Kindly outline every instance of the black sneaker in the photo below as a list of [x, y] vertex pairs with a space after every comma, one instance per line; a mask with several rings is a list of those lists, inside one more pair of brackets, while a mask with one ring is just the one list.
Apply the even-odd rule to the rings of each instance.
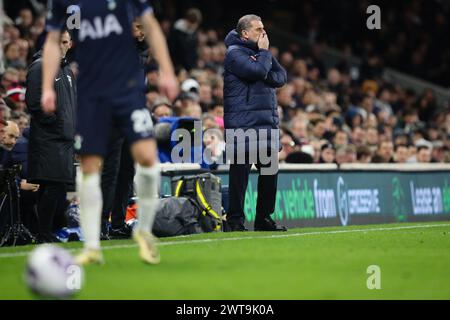
[[225, 230], [224, 228], [224, 232], [245, 232], [249, 230], [246, 228], [245, 228], [244, 224], [238, 223], [227, 223], [228, 226]]
[[100, 235], [100, 240], [102, 241], [106, 241], [111, 239], [109, 235], [109, 234], [101, 232]]
[[288, 229], [284, 226], [278, 226], [274, 220], [270, 217], [267, 217], [263, 219], [256, 219], [255, 222], [254, 227], [254, 231], [279, 231], [284, 232]]
[[127, 239], [131, 238], [132, 228], [126, 224], [119, 228], [112, 228], [109, 234], [109, 237], [112, 239]]
[[110, 240], [110, 239], [109, 232], [110, 234], [109, 228], [109, 224], [108, 222], [104, 222], [102, 221], [101, 227], [100, 240], [104, 241], [105, 240]]

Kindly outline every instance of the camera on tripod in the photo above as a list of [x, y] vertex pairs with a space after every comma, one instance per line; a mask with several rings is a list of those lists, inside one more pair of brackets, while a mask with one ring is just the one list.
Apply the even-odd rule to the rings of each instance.
[[1, 213], [5, 203], [8, 199], [9, 222], [3, 235], [0, 241], [0, 247], [6, 245], [10, 245], [14, 246], [18, 244], [26, 244], [35, 242], [35, 238], [21, 222], [20, 197], [20, 174], [22, 167], [19, 163], [8, 168], [0, 169], [0, 211]]
[[8, 185], [9, 185], [14, 182], [14, 181], [20, 174], [22, 167], [20, 164], [16, 164], [12, 166], [13, 167], [0, 169], [0, 194], [2, 194], [8, 192]]
[[20, 173], [22, 169], [22, 167], [20, 164], [16, 164], [9, 168], [0, 169], [0, 178], [1, 180], [17, 178], [16, 177], [21, 174]]

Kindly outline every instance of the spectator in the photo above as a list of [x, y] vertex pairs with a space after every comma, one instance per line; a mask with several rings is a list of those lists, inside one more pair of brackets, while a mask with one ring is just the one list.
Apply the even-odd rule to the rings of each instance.
[[[30, 190], [37, 191], [39, 187], [38, 185], [30, 184], [26, 182], [27, 174], [27, 143], [26, 138], [24, 138], [20, 135], [20, 131], [18, 126], [15, 122], [11, 121], [6, 121], [7, 125], [2, 128], [0, 138], [0, 149], [2, 149], [0, 162], [4, 168], [10, 168], [14, 165], [21, 165], [21, 177], [23, 178], [21, 182], [21, 190]], [[20, 144], [21, 148], [17, 148]]]
[[284, 116], [288, 116], [286, 117], [291, 118], [295, 115], [297, 104], [293, 98], [293, 87], [290, 85], [286, 85], [278, 90], [277, 95], [277, 99], [278, 105], [282, 106]]
[[336, 162], [339, 166], [340, 165], [347, 162], [347, 158], [346, 151], [345, 152], [346, 147], [340, 147], [336, 150], [335, 159], [336, 157]]
[[25, 88], [24, 88], [20, 86], [16, 86], [16, 87], [13, 86], [8, 88], [6, 94], [6, 98], [7, 98], [11, 99], [14, 103], [14, 107], [13, 111], [16, 111], [23, 112], [26, 110], [25, 97]]
[[308, 152], [313, 156], [314, 163], [318, 163], [320, 159], [321, 153], [321, 149], [322, 145], [326, 143], [326, 140], [311, 140], [308, 145], [303, 145], [302, 148], [303, 151]]
[[431, 157], [431, 162], [438, 162], [442, 163], [446, 161], [446, 157], [448, 153], [448, 149], [447, 148], [442, 141], [434, 141], [433, 144], [432, 152]]
[[433, 92], [431, 89], [427, 89], [419, 99], [418, 102], [418, 116], [420, 120], [421, 121], [427, 123], [431, 121], [437, 110], [436, 100]]
[[204, 153], [205, 157], [204, 161], [208, 164], [209, 169], [213, 170], [217, 169], [218, 163], [223, 163], [225, 159], [225, 145], [224, 138], [222, 133], [220, 129], [214, 128], [210, 128], [205, 131], [203, 137], [203, 141], [205, 149]]
[[344, 163], [354, 163], [357, 161], [357, 157], [356, 148], [354, 145], [348, 145], [344, 147], [340, 147], [336, 152], [336, 162], [339, 166], [340, 165]]
[[19, 45], [17, 41], [13, 41], [8, 43], [7, 43], [4, 48], [4, 58], [5, 56], [6, 67], [14, 67], [21, 62], [20, 52], [19, 49], [20, 49]]
[[291, 52], [287, 51], [286, 51], [282, 53], [280, 57], [280, 62], [281, 66], [287, 70], [287, 71], [291, 71], [292, 66], [294, 61], [294, 58]]
[[320, 156], [319, 163], [334, 163], [335, 161], [335, 151], [333, 147], [330, 143], [325, 143], [323, 146], [322, 144]]
[[10, 120], [11, 118], [11, 109], [8, 107], [3, 98], [0, 98], [0, 112], [2, 117], [1, 120], [6, 121]]
[[308, 121], [299, 117], [296, 117], [291, 120], [290, 127], [290, 129], [294, 137], [300, 142], [304, 142], [308, 141]]
[[366, 132], [362, 127], [358, 126], [357, 126], [353, 128], [351, 136], [351, 141], [355, 146], [359, 146], [366, 145]]
[[381, 141], [378, 147], [377, 153], [377, 155], [381, 160], [381, 162], [388, 163], [392, 163], [394, 162], [393, 157], [394, 148], [393, 147], [393, 143], [390, 141]]
[[[144, 46], [141, 42], [135, 41], [138, 45], [137, 47], [140, 54], [141, 62], [145, 68], [144, 70], [146, 75], [146, 82], [149, 89], [151, 88], [155, 88], [158, 86], [159, 76], [159, 70], [157, 65], [152, 63], [147, 63], [147, 61], [148, 57], [145, 56], [146, 52], [147, 51], [141, 51], [143, 50], [142, 46]], [[156, 89], [155, 91], [159, 93]]]
[[23, 8], [19, 10], [19, 15], [16, 20], [16, 24], [23, 38], [28, 38], [30, 35], [31, 28], [33, 23], [33, 16], [32, 12], [30, 8]]
[[417, 147], [414, 145], [410, 145], [408, 148], [408, 158], [407, 162], [409, 163], [413, 163], [417, 162], [416, 153], [417, 155]]
[[184, 18], [176, 21], [168, 39], [171, 56], [174, 63], [175, 67], [182, 67], [188, 71], [195, 67], [197, 63], [197, 45], [198, 41], [197, 36], [197, 31], [202, 21], [202, 16], [201, 11], [195, 8], [191, 8], [186, 13]]
[[211, 116], [216, 117], [223, 118], [224, 117], [223, 104], [221, 103], [217, 103], [212, 105], [211, 105], [208, 111], [208, 114], [213, 115]]
[[[35, 207], [37, 200], [37, 196], [36, 194], [40, 186], [37, 184], [27, 182], [28, 162], [27, 158], [28, 144], [28, 129], [21, 137], [17, 124], [11, 121], [7, 121], [7, 125], [1, 130], [0, 137], [0, 163], [2, 168], [10, 169], [18, 165], [20, 169], [19, 175], [16, 179], [20, 190], [20, 212], [22, 220], [30, 230], [36, 231], [37, 226], [35, 212]], [[1, 217], [6, 215], [4, 214], [9, 211], [10, 202], [6, 201], [6, 206], [1, 207], [2, 212], [0, 212], [0, 227], [3, 223]]]
[[218, 79], [212, 83], [212, 93], [215, 104], [218, 105], [222, 104], [223, 100], [223, 81], [222, 79]]
[[1, 85], [5, 93], [7, 89], [18, 84], [19, 82], [19, 73], [17, 69], [12, 68], [8, 68], [3, 74], [1, 78]]
[[407, 134], [411, 134], [423, 128], [424, 126], [423, 122], [419, 121], [418, 114], [417, 110], [413, 109], [405, 110], [405, 111], [401, 121], [399, 123], [400, 128], [402, 128], [404, 133]]
[[405, 134], [401, 133], [399, 134], [397, 134], [394, 139], [394, 146], [401, 145], [408, 145], [409, 143], [409, 136]]
[[149, 85], [148, 85], [145, 92], [146, 98], [146, 106], [148, 109], [152, 109], [151, 108], [156, 102], [157, 101], [161, 99], [157, 86]]
[[28, 114], [24, 112], [16, 111], [12, 113], [11, 120], [13, 121], [18, 125], [20, 132], [21, 136], [25, 129], [29, 127], [30, 122], [30, 118]]
[[357, 156], [356, 147], [353, 145], [349, 145], [345, 148], [347, 161], [349, 163], [353, 163], [357, 162]]
[[372, 161], [372, 150], [367, 146], [359, 146], [357, 149], [357, 162], [360, 163], [371, 163]]
[[360, 108], [352, 107], [351, 106], [345, 115], [345, 120], [347, 125], [352, 129], [356, 127], [362, 126], [364, 121], [362, 114], [362, 112], [358, 109]]
[[395, 150], [394, 161], [397, 163], [406, 163], [408, 159], [409, 156], [408, 147], [406, 144], [397, 144], [399, 145], [395, 145]]
[[198, 104], [198, 97], [195, 93], [189, 92], [182, 92], [173, 103], [173, 108], [175, 116], [180, 117], [180, 116], [184, 116], [188, 107], [193, 104]]
[[372, 152], [375, 152], [377, 149], [379, 143], [379, 139], [378, 130], [375, 128], [371, 127], [366, 130], [366, 141], [368, 146]]
[[430, 163], [432, 159], [431, 156], [432, 153], [431, 148], [425, 145], [422, 145], [417, 148], [417, 156], [416, 156], [418, 164], [419, 163]]
[[141, 66], [147, 66], [147, 75], [152, 72], [152, 75], [148, 76], [148, 83], [152, 85], [157, 85], [157, 77], [154, 81], [152, 76], [155, 72], [157, 76], [158, 71], [156, 64], [149, 62], [149, 54], [148, 47], [145, 41], [145, 35], [143, 31], [143, 25], [139, 19], [135, 19], [132, 25], [132, 30], [133, 36], [137, 50], [141, 59]]
[[392, 99], [392, 94], [390, 90], [390, 89], [385, 87], [381, 89], [378, 95], [378, 99], [375, 102], [375, 108], [377, 109], [377, 113], [383, 112], [386, 116], [390, 116], [394, 113], [393, 112], [391, 105]]
[[202, 118], [202, 122], [203, 130], [212, 129], [218, 129], [219, 127], [215, 119], [215, 117], [209, 114], [204, 114]]
[[202, 108], [202, 112], [207, 112], [212, 104], [213, 103], [212, 90], [211, 86], [206, 83], [202, 83], [204, 84], [200, 84], [199, 91], [199, 101]]
[[325, 121], [322, 117], [311, 122], [312, 128], [311, 133], [310, 140], [321, 140], [326, 132]]
[[17, 140], [20, 136], [20, 132], [19, 128], [16, 123], [15, 123], [11, 121], [7, 121], [7, 126], [5, 126], [2, 130], [2, 134], [0, 138], [0, 144], [2, 148], [8, 151], [11, 151], [14, 147], [17, 141]]
[[342, 130], [338, 130], [335, 134], [333, 138], [333, 143], [336, 148], [338, 148], [343, 147], [348, 145], [348, 133]]
[[173, 111], [170, 104], [166, 99], [162, 99], [155, 102], [152, 108], [152, 115], [156, 122], [158, 122], [160, 118], [165, 117], [170, 117], [173, 115]]
[[190, 103], [182, 113], [181, 116], [190, 117], [200, 120], [202, 119], [202, 109], [199, 103]]
[[196, 94], [198, 97], [200, 90], [200, 84], [195, 79], [189, 78], [190, 79], [186, 79], [181, 85], [181, 90], [184, 92], [188, 92]]
[[364, 118], [367, 119], [374, 111], [374, 104], [373, 97], [369, 94], [365, 94], [362, 100], [360, 111], [362, 112]]
[[279, 153], [279, 161], [282, 162], [286, 161], [287, 157], [292, 153], [295, 151], [295, 147], [296, 145], [294, 140], [291, 134], [290, 134], [284, 130], [283, 131], [280, 138], [281, 150]]

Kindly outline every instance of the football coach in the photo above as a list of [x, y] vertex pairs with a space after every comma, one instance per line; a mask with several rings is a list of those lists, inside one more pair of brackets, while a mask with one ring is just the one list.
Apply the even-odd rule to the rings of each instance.
[[[245, 217], [244, 212], [245, 194], [247, 187], [251, 167], [254, 163], [259, 172], [258, 185], [258, 193], [254, 231], [286, 231], [286, 227], [279, 227], [270, 216], [274, 212], [276, 199], [279, 141], [279, 117], [277, 109], [276, 89], [286, 84], [287, 80], [286, 72], [269, 51], [269, 40], [260, 17], [250, 14], [239, 19], [236, 29], [231, 31], [225, 38], [225, 44], [227, 48], [224, 64], [224, 122], [226, 131], [227, 149], [227, 158], [231, 161], [229, 175], [229, 209], [227, 215], [227, 220], [230, 231], [248, 231], [244, 226]], [[270, 161], [263, 161], [262, 156], [263, 152], [269, 153]], [[276, 161], [276, 170], [265, 170], [270, 167], [274, 167]], [[240, 136], [243, 131], [245, 136], [240, 141]], [[234, 152], [228, 152], [231, 145]]]

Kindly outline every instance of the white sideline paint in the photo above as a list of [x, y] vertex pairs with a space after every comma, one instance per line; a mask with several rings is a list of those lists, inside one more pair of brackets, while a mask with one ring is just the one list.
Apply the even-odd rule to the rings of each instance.
[[[343, 233], [363, 233], [377, 231], [389, 231], [427, 228], [444, 227], [450, 227], [450, 224], [428, 224], [426, 225], [396, 227], [385, 227], [361, 229], [339, 230], [323, 231], [287, 234], [277, 234], [257, 236], [238, 237], [228, 238], [215, 238], [178, 241], [170, 241], [160, 242], [158, 246], [166, 246], [182, 244], [210, 243], [214, 242], [229, 241], [263, 239], [275, 239], [304, 236], [317, 235], [342, 234]], [[31, 251], [21, 251], [23, 252], [6, 253], [0, 254], [0, 259], [26, 256]], [[128, 244], [126, 245], [122, 245], [102, 246], [102, 250], [111, 250], [137, 247], [137, 244]], [[66, 249], [70, 252], [80, 251], [83, 248], [74, 248], [72, 249]], [[187, 238], [190, 236], [181, 236], [173, 238]]]

